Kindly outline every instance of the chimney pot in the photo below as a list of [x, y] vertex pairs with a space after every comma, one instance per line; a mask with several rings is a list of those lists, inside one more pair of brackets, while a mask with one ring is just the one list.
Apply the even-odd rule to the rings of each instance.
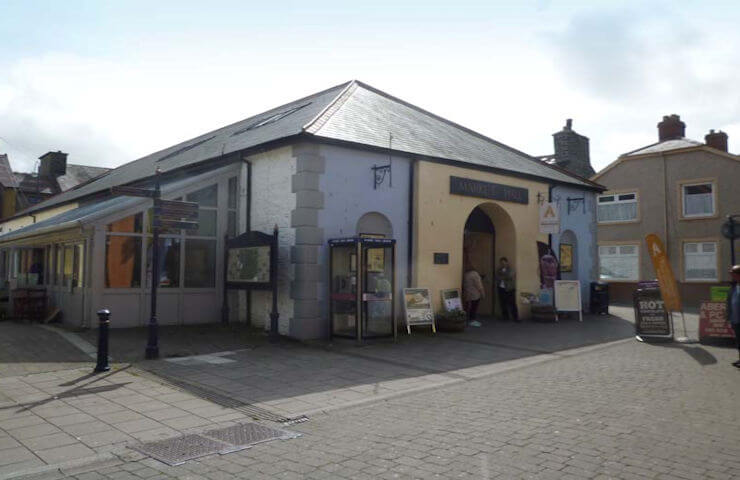
[[565, 129], [567, 130], [571, 130], [572, 128], [572, 119], [566, 119], [566, 124]]
[[720, 130], [720, 131], [715, 132], [712, 128], [705, 137], [705, 142], [707, 146], [726, 152], [728, 152], [728, 135], [724, 132]]
[[68, 154], [60, 151], [54, 152], [50, 151], [38, 158], [41, 160], [39, 167], [39, 176], [56, 177], [61, 176], [66, 174], [67, 158]]
[[676, 114], [672, 114], [667, 116], [663, 116], [663, 120], [657, 125], [659, 132], [659, 141], [681, 138], [685, 137], [685, 123], [681, 121], [680, 116]]

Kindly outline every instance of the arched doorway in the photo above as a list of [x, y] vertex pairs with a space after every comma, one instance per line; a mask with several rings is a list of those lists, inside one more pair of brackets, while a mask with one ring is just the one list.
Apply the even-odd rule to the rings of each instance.
[[481, 315], [496, 316], [500, 314], [495, 285], [495, 271], [500, 257], [506, 257], [516, 272], [516, 256], [515, 231], [513, 221], [507, 212], [499, 204], [488, 202], [479, 205], [472, 210], [466, 222], [463, 234], [463, 269], [469, 264], [478, 271], [483, 278], [483, 284], [486, 291], [486, 298], [480, 302], [478, 311]]
[[495, 271], [495, 228], [490, 218], [480, 207], [476, 207], [470, 214], [465, 225], [463, 243], [463, 270], [469, 267], [473, 268], [481, 275], [486, 292], [486, 297], [480, 301], [478, 312], [482, 315], [493, 315], [494, 307], [493, 283]]

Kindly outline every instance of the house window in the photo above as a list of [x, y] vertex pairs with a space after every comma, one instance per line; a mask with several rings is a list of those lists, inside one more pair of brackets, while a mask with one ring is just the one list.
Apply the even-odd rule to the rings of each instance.
[[598, 196], [597, 216], [600, 223], [609, 222], [623, 222], [632, 221], [637, 219], [637, 193], [633, 192], [627, 193], [618, 193]]
[[609, 245], [609, 246], [599, 246], [599, 271], [601, 280], [624, 281], [635, 281], [639, 280], [639, 247], [636, 245]]
[[142, 214], [138, 213], [111, 223], [107, 227], [108, 232], [106, 240], [105, 283], [105, 288], [136, 288], [141, 286], [142, 242]]
[[714, 198], [714, 187], [712, 182], [705, 182], [704, 183], [686, 184], [682, 185], [682, 193], [683, 217], [698, 217], [713, 216], [715, 213]]
[[718, 281], [717, 253], [717, 242], [685, 242], [683, 250], [684, 252], [684, 277], [686, 281]]

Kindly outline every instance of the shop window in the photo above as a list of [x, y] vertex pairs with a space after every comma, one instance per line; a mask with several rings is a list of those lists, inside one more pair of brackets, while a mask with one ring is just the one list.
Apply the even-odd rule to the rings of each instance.
[[237, 177], [231, 177], [228, 181], [227, 219], [227, 235], [232, 238], [236, 236], [238, 231], [237, 219], [238, 191], [238, 184]]
[[133, 236], [120, 236], [110, 235], [107, 237], [106, 248], [105, 283], [106, 288], [131, 288], [140, 287], [141, 281], [141, 254], [142, 238]]
[[717, 253], [717, 242], [686, 242], [683, 244], [684, 260], [684, 277], [686, 281], [718, 281]]
[[55, 252], [56, 266], [54, 270], [54, 285], [61, 285], [62, 274], [63, 268], [63, 247], [60, 245], [56, 245]]
[[75, 277], [76, 287], [84, 287], [84, 260], [85, 244], [77, 244], [75, 247]]
[[107, 231], [114, 233], [142, 233], [142, 214], [139, 213], [134, 215], [118, 220], [107, 225]]
[[[158, 286], [164, 288], [174, 288], [179, 286], [180, 280], [180, 238], [159, 238], [159, 282]], [[152, 266], [152, 250], [153, 241], [151, 237], [147, 239], [147, 264], [146, 268], [147, 288], [151, 288]]]
[[228, 197], [227, 208], [234, 210], [237, 208], [237, 177], [232, 177], [228, 179], [228, 187], [227, 191], [228, 193]]
[[599, 246], [599, 271], [601, 280], [624, 281], [635, 281], [639, 280], [639, 247], [636, 245], [610, 245], [610, 246]]
[[215, 287], [216, 254], [216, 241], [208, 239], [187, 239], [185, 243], [185, 276], [184, 280], [186, 288], [211, 288]]
[[597, 214], [598, 222], [602, 223], [607, 222], [623, 222], [632, 221], [637, 219], [638, 206], [637, 193], [633, 192], [625, 193], [602, 195], [598, 196], [597, 209]]
[[75, 268], [74, 270], [75, 251], [74, 246], [66, 246], [64, 249], [64, 258], [63, 283], [64, 287], [74, 287], [74, 276]]
[[712, 216], [715, 214], [714, 199], [714, 191], [713, 183], [709, 182], [704, 183], [688, 184], [682, 185], [682, 193], [683, 217], [699, 217]]

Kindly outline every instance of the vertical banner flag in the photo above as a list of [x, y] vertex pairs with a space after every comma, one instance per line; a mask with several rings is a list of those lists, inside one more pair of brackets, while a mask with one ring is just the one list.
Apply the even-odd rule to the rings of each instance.
[[658, 278], [659, 286], [666, 310], [670, 312], [678, 312], [682, 311], [680, 295], [678, 289], [677, 283], [662, 241], [657, 235], [653, 234], [646, 235], [646, 240], [648, 251]]
[[540, 205], [539, 212], [539, 223], [540, 233], [547, 234], [555, 234], [559, 233], [560, 227], [559, 209], [557, 203], [551, 202], [547, 202]]

